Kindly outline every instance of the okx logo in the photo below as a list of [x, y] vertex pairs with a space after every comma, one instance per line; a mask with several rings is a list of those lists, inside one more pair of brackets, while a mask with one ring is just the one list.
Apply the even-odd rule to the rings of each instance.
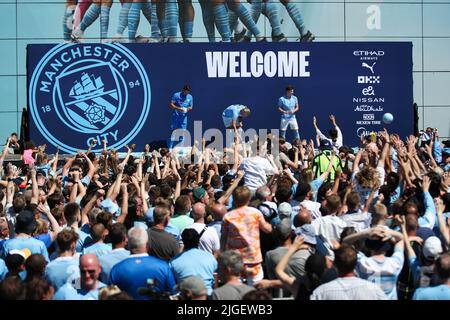
[[120, 44], [101, 44], [70, 45], [64, 44], [55, 47], [42, 58], [32, 76], [30, 83], [29, 98], [31, 114], [36, 126], [48, 141], [55, 146], [67, 152], [75, 152], [80, 149], [86, 149], [95, 138], [98, 142], [93, 151], [97, 152], [101, 151], [101, 140], [106, 140], [110, 148], [119, 148], [130, 142], [141, 130], [148, 116], [151, 100], [150, 85], [147, 74], [140, 62], [132, 52]]

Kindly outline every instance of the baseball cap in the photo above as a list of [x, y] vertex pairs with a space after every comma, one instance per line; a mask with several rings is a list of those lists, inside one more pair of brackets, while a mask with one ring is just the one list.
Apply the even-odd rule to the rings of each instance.
[[296, 228], [295, 232], [297, 235], [301, 235], [304, 239], [304, 242], [307, 243], [314, 245], [318, 244], [317, 243], [315, 231], [314, 227], [310, 224], [305, 224], [300, 227]]
[[15, 228], [17, 233], [24, 232], [30, 234], [35, 230], [37, 226], [37, 222], [35, 218], [35, 214], [31, 211], [22, 211], [17, 215]]
[[206, 190], [204, 188], [200, 187], [196, 187], [193, 191], [193, 195], [196, 200], [201, 200], [205, 195], [206, 194]]
[[198, 277], [194, 276], [191, 276], [184, 279], [177, 285], [177, 289], [180, 291], [189, 291], [191, 292], [193, 296], [197, 296], [206, 295], [207, 293], [207, 289], [205, 285], [203, 280]]
[[435, 236], [431, 236], [424, 242], [423, 249], [423, 254], [426, 259], [432, 260], [436, 260], [443, 251], [442, 246], [440, 239]]
[[287, 217], [291, 217], [292, 213], [292, 206], [288, 203], [286, 202], [282, 202], [278, 207], [278, 213], [281, 219], [283, 217], [281, 216]]
[[115, 203], [109, 198], [107, 198], [101, 202], [100, 207], [104, 210], [109, 213], [114, 214], [119, 210], [119, 206]]
[[284, 240], [288, 238], [291, 234], [292, 231], [291, 220], [287, 218], [285, 218], [280, 221], [280, 223], [275, 227], [275, 231], [279, 236], [280, 238]]
[[31, 254], [31, 253], [29, 249], [24, 249], [20, 250], [18, 249], [13, 249], [8, 252], [8, 255], [14, 255], [16, 254], [21, 256], [25, 261]]
[[320, 141], [320, 145], [319, 149], [322, 150], [331, 150], [332, 148], [332, 146], [329, 140], [323, 139], [321, 140]]

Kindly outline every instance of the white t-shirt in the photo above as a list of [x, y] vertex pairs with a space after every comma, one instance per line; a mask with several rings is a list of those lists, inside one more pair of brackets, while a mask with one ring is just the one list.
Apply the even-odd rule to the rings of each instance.
[[366, 229], [370, 228], [372, 217], [371, 213], [361, 211], [360, 209], [358, 212], [350, 213], [340, 216], [340, 218], [346, 222], [349, 227], [354, 227], [357, 232], [360, 232]]
[[271, 175], [275, 172], [270, 162], [265, 158], [258, 156], [246, 158], [241, 162], [240, 169], [245, 171], [244, 180], [244, 185], [250, 189], [255, 190], [261, 186], [265, 185], [267, 182], [267, 175]]
[[334, 252], [331, 250], [332, 246], [332, 240], [335, 240], [339, 242], [341, 234], [344, 228], [347, 227], [347, 223], [338, 217], [334, 215], [328, 215], [316, 219], [311, 223], [314, 227], [317, 235], [323, 240], [324, 244], [328, 251], [328, 255], [332, 258], [334, 258]]
[[[216, 251], [220, 251], [220, 240], [216, 231], [213, 227], [207, 227], [207, 229], [203, 233], [200, 239], [199, 249], [206, 251], [212, 254]], [[193, 224], [185, 228], [187, 229], [191, 228], [196, 230], [199, 234], [202, 232], [206, 225], [202, 223], [193, 223]]]

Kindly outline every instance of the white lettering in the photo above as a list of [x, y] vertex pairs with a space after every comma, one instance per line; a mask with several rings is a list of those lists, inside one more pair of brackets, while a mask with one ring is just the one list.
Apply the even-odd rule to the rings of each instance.
[[241, 67], [241, 77], [246, 78], [251, 77], [251, 73], [248, 71], [247, 66], [247, 52], [243, 51], [242, 53], [241, 51], [241, 61], [240, 59]]
[[263, 61], [264, 59], [262, 53], [258, 52], [254, 52], [251, 56], [251, 72], [253, 77], [258, 78], [262, 76], [264, 67], [263, 66]]
[[307, 57], [311, 56], [309, 51], [278, 51], [280, 52], [269, 51], [264, 54], [258, 51], [252, 52], [248, 58], [247, 52], [228, 51], [230, 52], [210, 52], [205, 52], [207, 72], [209, 78], [221, 78], [228, 77], [235, 78], [239, 77], [246, 78], [253, 77], [258, 78], [264, 76], [271, 78], [276, 76], [281, 77], [310, 77], [310, 73], [306, 68], [310, 65]]
[[298, 65], [299, 61], [298, 56], [298, 52], [292, 52], [280, 51], [282, 52], [278, 52], [278, 77], [298, 77], [298, 72], [299, 70]]
[[264, 70], [267, 77], [274, 77], [277, 71], [277, 58], [274, 52], [272, 51], [270, 51], [266, 53], [264, 57]]
[[302, 51], [300, 52], [299, 53], [299, 57], [300, 73], [300, 77], [308, 77], [310, 76], [310, 72], [306, 71], [306, 66], [309, 66], [309, 62], [306, 59], [306, 57], [310, 55], [310, 52], [308, 51]]
[[238, 68], [239, 64], [239, 62], [235, 60], [239, 57], [240, 53], [241, 52], [237, 52], [231, 51], [233, 52], [229, 52], [229, 76], [232, 77], [240, 77], [240, 73], [236, 70]]
[[226, 77], [227, 70], [228, 64], [228, 52], [205, 52], [206, 58], [208, 77], [210, 78], [214, 78], [218, 77], [221, 78]]

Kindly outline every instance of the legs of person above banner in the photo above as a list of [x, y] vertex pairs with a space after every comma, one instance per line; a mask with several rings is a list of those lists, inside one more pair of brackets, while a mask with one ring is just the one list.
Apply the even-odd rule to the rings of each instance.
[[287, 39], [284, 35], [281, 30], [281, 24], [278, 11], [277, 5], [275, 4], [275, 0], [269, 0], [263, 4], [263, 13], [269, 20], [272, 30], [271, 34], [273, 43], [274, 42], [283, 42], [287, 41]]
[[150, 25], [151, 25], [152, 19], [152, 6], [151, 1], [147, 0], [144, 0], [142, 4], [142, 12], [144, 16]]
[[[251, 0], [251, 10], [250, 10], [252, 18], [255, 23], [255, 25], [258, 21], [261, 14], [263, 3], [262, 5], [262, 0]], [[251, 30], [247, 30], [247, 32], [245, 35], [246, 40], [248, 40], [252, 38], [252, 32]]]
[[123, 33], [127, 27], [128, 25], [128, 17], [129, 11], [132, 5], [132, 0], [124, 0], [119, 16], [119, 21], [118, 26], [116, 32], [116, 34], [113, 39], [115, 41], [120, 41], [123, 37]]
[[159, 27], [157, 15], [157, 6], [155, 2], [155, 4], [151, 3], [151, 35], [152, 39], [157, 40], [161, 40], [162, 35]]
[[100, 19], [101, 25], [101, 40], [103, 41], [108, 39], [109, 20], [109, 16], [110, 10], [112, 4], [112, 0], [102, 0], [101, 9]]
[[[247, 29], [236, 19], [235, 27], [233, 28], [234, 32], [234, 42], [240, 42], [244, 37], [246, 33]], [[236, 14], [231, 11], [228, 12], [234, 14], [236, 17], [237, 18]]]
[[313, 34], [308, 30], [308, 32], [304, 26], [304, 23], [299, 9], [295, 3], [290, 2], [290, 0], [280, 0], [282, 4], [286, 7], [286, 11], [287, 10], [289, 15], [293, 21], [300, 34], [300, 41], [305, 42], [310, 42], [314, 40], [315, 38]]
[[242, 39], [245, 34], [241, 36], [239, 40], [236, 39], [236, 32], [235, 28], [237, 28], [239, 24], [238, 17], [236, 13], [230, 10], [228, 10], [228, 16], [230, 32], [233, 32], [234, 30], [234, 36], [232, 40], [234, 42], [238, 42]]
[[156, 10], [157, 16], [158, 26], [160, 30], [162, 38], [162, 42], [166, 42], [167, 38], [167, 25], [165, 15], [165, 0], [156, 0]]
[[258, 28], [252, 18], [250, 14], [247, 10], [244, 5], [239, 2], [239, 0], [228, 0], [227, 2], [230, 9], [235, 12], [244, 25], [255, 35], [256, 39], [256, 41], [261, 41], [265, 39], [263, 35]]
[[207, 33], [208, 41], [211, 43], [215, 42], [215, 35], [214, 16], [212, 6], [209, 0], [200, 0], [199, 2], [201, 7], [203, 23]]
[[99, 17], [101, 9], [100, 7], [101, 5], [100, 1], [94, 1], [94, 2], [89, 8], [83, 18], [78, 29], [73, 30], [72, 35], [75, 39], [75, 40], [79, 40], [83, 38], [84, 34], [84, 31]]
[[165, 9], [165, 16], [167, 32], [167, 38], [168, 36], [167, 42], [175, 42], [176, 40], [177, 35], [178, 19], [178, 6], [176, 0], [166, 0]]
[[[74, 14], [73, 25], [73, 30], [78, 29], [81, 22], [84, 17], [85, 14], [89, 8], [93, 1], [91, 0], [79, 0]], [[75, 0], [73, 0], [73, 2], [78, 2]]]
[[76, 7], [76, 0], [67, 0], [66, 3], [65, 12], [63, 18], [63, 35], [64, 41], [69, 42], [71, 41], [71, 36], [73, 25], [72, 21]]
[[135, 42], [136, 35], [137, 29], [139, 25], [140, 19], [140, 14], [142, 6], [142, 0], [133, 0], [133, 2], [129, 10], [128, 17], [128, 31], [129, 35], [128, 38], [131, 43]]
[[195, 14], [194, 9], [192, 4], [192, 0], [178, 0], [179, 12], [179, 23], [182, 36], [184, 42], [190, 42], [193, 35], [193, 23]]
[[222, 38], [222, 42], [230, 42], [231, 40], [231, 35], [229, 21], [226, 7], [224, 1], [220, 0], [213, 0], [212, 3], [213, 8], [213, 12], [217, 28]]

